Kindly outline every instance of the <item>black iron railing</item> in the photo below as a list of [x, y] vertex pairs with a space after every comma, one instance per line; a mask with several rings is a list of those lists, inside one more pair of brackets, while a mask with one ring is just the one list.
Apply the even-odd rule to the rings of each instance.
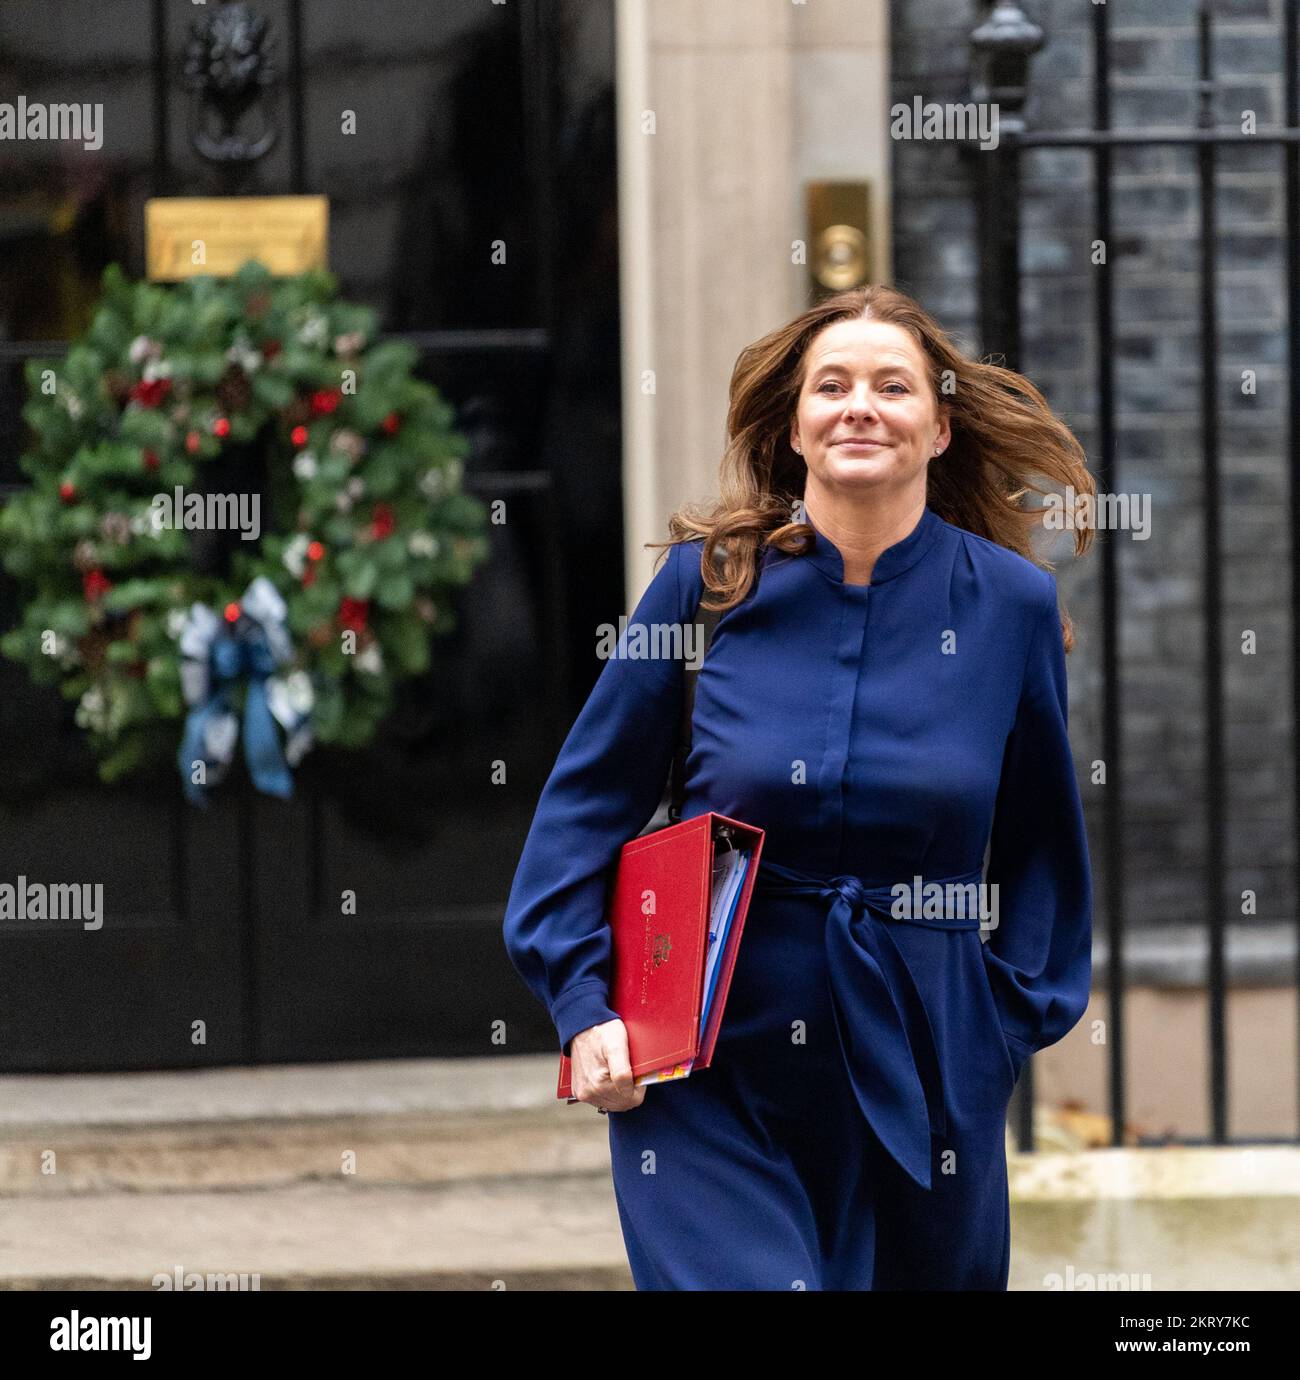
[[[1300, 530], [1300, 284], [1300, 0], [1283, 0], [1280, 47], [1284, 76], [1284, 125], [1251, 132], [1216, 128], [1213, 8], [1202, 4], [1198, 14], [1198, 115], [1195, 127], [1111, 128], [1109, 5], [1092, 6], [1093, 122], [1088, 129], [1036, 130], [1028, 127], [1024, 115], [1032, 56], [1044, 44], [1044, 33], [1017, 4], [998, 0], [971, 36], [973, 99], [998, 104], [1000, 141], [974, 158], [980, 236], [979, 303], [983, 349], [1004, 357], [1007, 368], [1021, 368], [1020, 162], [1025, 154], [1043, 148], [1078, 148], [1092, 151], [1094, 240], [1113, 245], [1111, 150], [1117, 147], [1193, 146], [1197, 155], [1203, 531], [1204, 885], [1208, 903], [1208, 1069], [1211, 1143], [1228, 1142], [1225, 937], [1229, 901], [1225, 885], [1226, 780], [1224, 758], [1224, 670], [1220, 640], [1222, 596], [1219, 394], [1215, 383], [1218, 348], [1215, 172], [1220, 146], [1277, 146], [1285, 190], [1285, 296], [1288, 307], [1288, 446], [1292, 532]], [[1123, 1144], [1126, 1109], [1125, 1066], [1125, 798], [1122, 772], [1111, 770], [1102, 807], [1108, 1005], [1109, 1105], [1113, 1144]], [[1114, 256], [1107, 254], [1094, 275], [1097, 421], [1094, 466], [1099, 494], [1117, 492]], [[1115, 543], [1099, 542], [1102, 694], [1100, 755], [1115, 768], [1123, 759], [1119, 642], [1120, 594]], [[1292, 724], [1300, 723], [1300, 560], [1292, 556]], [[1033, 1149], [1033, 1061], [1024, 1071], [1011, 1109], [1020, 1148]], [[1296, 817], [1300, 819], [1300, 760], [1292, 750]]]

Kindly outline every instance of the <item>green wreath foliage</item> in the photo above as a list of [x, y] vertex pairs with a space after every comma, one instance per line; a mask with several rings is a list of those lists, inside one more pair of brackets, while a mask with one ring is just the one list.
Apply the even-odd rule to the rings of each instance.
[[[0, 639], [0, 650], [78, 703], [76, 715], [109, 782], [176, 751], [186, 710], [178, 640], [193, 603], [233, 612], [252, 580], [265, 575], [284, 598], [293, 658], [279, 670], [308, 715], [314, 740], [353, 748], [365, 745], [389, 711], [396, 683], [428, 669], [432, 640], [455, 626], [449, 596], [487, 555], [486, 508], [460, 488], [466, 440], [452, 429], [453, 410], [433, 386], [413, 376], [418, 353], [406, 342], [377, 340], [372, 311], [338, 299], [334, 276], [320, 270], [281, 280], [251, 262], [232, 279], [194, 278], [173, 286], [130, 281], [116, 264], [104, 272], [102, 299], [89, 327], [61, 361], [28, 361], [24, 412], [35, 441], [19, 462], [31, 483], [0, 508], [0, 548], [24, 598], [19, 625]], [[223, 459], [258, 456], [263, 482], [260, 542], [239, 542], [221, 570], [195, 568], [191, 528], [158, 521], [158, 496], [220, 490]]]

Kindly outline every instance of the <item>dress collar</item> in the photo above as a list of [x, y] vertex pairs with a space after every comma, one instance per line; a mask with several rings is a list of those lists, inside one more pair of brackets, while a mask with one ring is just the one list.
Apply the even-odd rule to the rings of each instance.
[[[873, 567], [870, 582], [872, 586], [891, 580], [911, 567], [929, 550], [944, 523], [927, 504], [912, 532], [880, 553]], [[807, 553], [806, 558], [832, 580], [843, 584], [844, 576], [843, 558], [838, 548], [820, 532], [805, 513], [805, 521], [812, 529], [816, 538], [814, 547]]]

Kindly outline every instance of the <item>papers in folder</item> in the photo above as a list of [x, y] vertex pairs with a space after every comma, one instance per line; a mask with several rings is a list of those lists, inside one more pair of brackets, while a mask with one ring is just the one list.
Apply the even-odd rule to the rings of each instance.
[[[705, 959], [700, 1024], [701, 1039], [706, 1028], [717, 984], [718, 964], [723, 952], [750, 861], [750, 850], [719, 848], [715, 853], [712, 872], [708, 952]], [[673, 1080], [689, 1076], [694, 1060], [689, 1060], [669, 1068], [641, 1075], [633, 1080], [636, 1086]]]

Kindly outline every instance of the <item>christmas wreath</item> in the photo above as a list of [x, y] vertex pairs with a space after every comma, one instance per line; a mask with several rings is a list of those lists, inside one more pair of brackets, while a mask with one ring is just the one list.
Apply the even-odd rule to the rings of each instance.
[[238, 740], [258, 789], [291, 795], [291, 769], [312, 742], [363, 747], [389, 711], [396, 682], [427, 670], [432, 640], [454, 626], [449, 596], [487, 555], [485, 507], [460, 489], [464, 439], [451, 429], [452, 410], [433, 386], [413, 376], [417, 352], [405, 342], [375, 340], [372, 311], [337, 299], [334, 277], [321, 271], [280, 280], [252, 262], [231, 279], [195, 278], [173, 287], [129, 281], [116, 265], [107, 269], [94, 321], [61, 361], [28, 361], [25, 417], [35, 441], [20, 463], [32, 483], [0, 508], [0, 547], [25, 597], [19, 625], [0, 639], [0, 649], [71, 699], [107, 782], [166, 755], [177, 761], [187, 796], [200, 803], [229, 767]]

